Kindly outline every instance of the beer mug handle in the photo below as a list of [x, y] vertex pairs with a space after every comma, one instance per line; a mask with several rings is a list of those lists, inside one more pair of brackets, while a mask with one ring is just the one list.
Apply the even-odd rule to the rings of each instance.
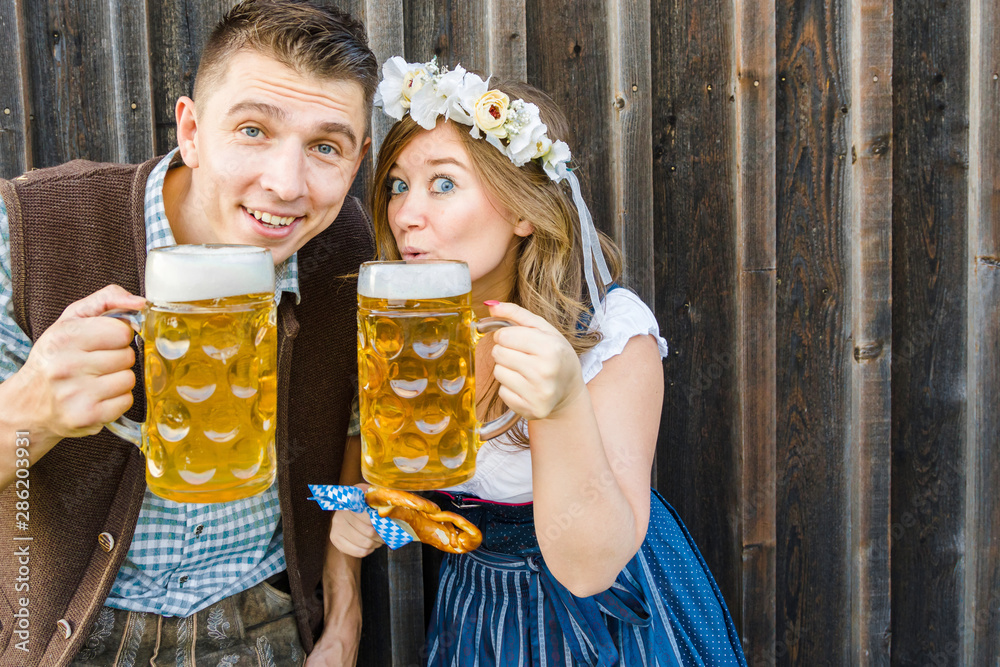
[[[107, 429], [124, 440], [132, 443], [141, 449], [142, 437], [141, 429], [142, 425], [128, 418], [123, 415], [113, 422], [104, 425]], [[115, 309], [102, 314], [106, 316], [121, 320], [129, 324], [138, 334], [142, 334], [145, 318], [145, 313], [141, 311], [124, 309]]]
[[[477, 433], [481, 443], [497, 437], [511, 429], [518, 422], [518, 415], [512, 410], [508, 409], [503, 415], [477, 427]], [[507, 326], [517, 326], [514, 322], [503, 318], [493, 317], [487, 317], [475, 322], [474, 326], [476, 342], [486, 334]]]

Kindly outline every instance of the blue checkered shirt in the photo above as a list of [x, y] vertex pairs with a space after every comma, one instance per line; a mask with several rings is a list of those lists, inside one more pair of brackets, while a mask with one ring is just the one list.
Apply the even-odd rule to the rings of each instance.
[[[276, 482], [265, 492], [249, 499], [217, 504], [191, 504], [171, 502], [146, 491], [132, 542], [105, 605], [119, 609], [174, 616], [187, 616], [220, 600], [240, 592], [285, 569], [285, 562]], [[4, 203], [0, 199], [0, 382], [14, 373], [26, 362], [32, 343], [15, 322], [12, 301], [13, 297], [8, 218]], [[180, 163], [176, 149], [160, 161], [148, 177], [145, 195], [146, 250], [175, 244], [165, 213], [162, 193], [165, 174], [170, 167]], [[299, 300], [297, 255], [293, 255], [277, 269], [276, 301], [289, 291]], [[357, 433], [356, 413], [352, 418], [352, 433]]]

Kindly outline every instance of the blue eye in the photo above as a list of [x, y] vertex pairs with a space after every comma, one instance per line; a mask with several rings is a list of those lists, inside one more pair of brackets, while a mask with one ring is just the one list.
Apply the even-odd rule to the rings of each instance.
[[404, 193], [408, 191], [408, 187], [402, 180], [398, 179], [392, 179], [389, 185], [389, 187], [391, 194], [400, 194]]
[[433, 191], [439, 193], [447, 193], [451, 191], [455, 188], [454, 182], [450, 179], [446, 177], [439, 177], [434, 180], [432, 187]]
[[317, 146], [317, 150], [320, 154], [325, 155], [331, 155], [336, 153], [335, 149], [331, 145], [327, 144], [322, 144]]
[[261, 135], [261, 131], [259, 128], [253, 127], [247, 127], [242, 130], [245, 135], [251, 138], [255, 138]]

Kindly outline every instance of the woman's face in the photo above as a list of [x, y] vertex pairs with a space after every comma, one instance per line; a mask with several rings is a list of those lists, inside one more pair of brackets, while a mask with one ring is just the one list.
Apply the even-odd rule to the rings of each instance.
[[486, 191], [457, 132], [462, 130], [450, 122], [440, 121], [434, 130], [421, 132], [405, 146], [389, 173], [390, 198], [387, 211], [389, 223], [402, 259], [453, 259], [468, 263], [474, 287], [485, 298], [506, 298], [507, 293], [493, 293], [487, 288], [509, 289], [513, 276], [518, 238], [532, 233], [530, 224], [519, 221]]

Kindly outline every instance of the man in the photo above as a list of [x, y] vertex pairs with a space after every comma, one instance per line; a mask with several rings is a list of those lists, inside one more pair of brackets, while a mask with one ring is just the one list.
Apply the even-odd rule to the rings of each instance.
[[[344, 13], [295, 0], [243, 0], [217, 25], [202, 56], [192, 99], [182, 96], [176, 106], [178, 150], [142, 165], [103, 165], [75, 162], [0, 182], [0, 535], [15, 557], [0, 557], [0, 665], [123, 665], [142, 664], [215, 665], [300, 664], [308, 652], [310, 665], [354, 664], [359, 636], [358, 564], [328, 546], [329, 519], [308, 498], [307, 483], [337, 483], [345, 445], [355, 373], [354, 287], [345, 277], [374, 252], [366, 216], [348, 191], [371, 141], [366, 134], [378, 69], [362, 26]], [[134, 335], [125, 323], [99, 315], [113, 308], [140, 308], [145, 255], [150, 249], [176, 243], [241, 243], [270, 248], [277, 268], [279, 312], [278, 481], [267, 491], [250, 499], [207, 505], [173, 503], [146, 491], [143, 458], [136, 448], [101, 428], [131, 408], [130, 417], [143, 420], [142, 366], [130, 345]]]

